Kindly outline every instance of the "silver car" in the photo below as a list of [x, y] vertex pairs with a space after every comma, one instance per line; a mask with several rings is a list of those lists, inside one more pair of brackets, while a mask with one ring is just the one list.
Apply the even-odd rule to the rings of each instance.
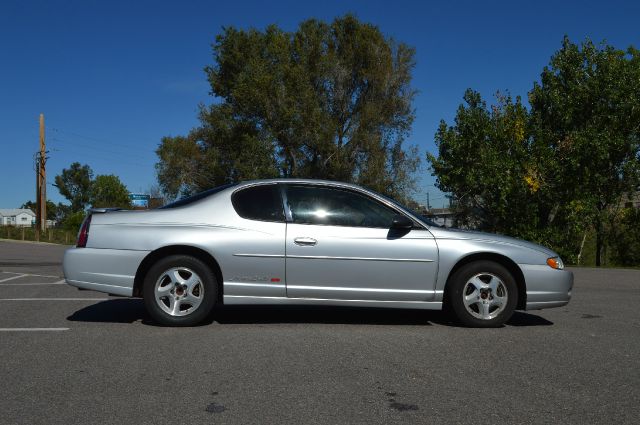
[[160, 324], [175, 326], [191, 326], [203, 321], [217, 304], [290, 304], [360, 306], [421, 309], [447, 309], [464, 325], [478, 327], [498, 327], [511, 317], [515, 309], [539, 309], [567, 305], [571, 296], [573, 274], [566, 269], [556, 253], [540, 245], [504, 236], [441, 228], [381, 195], [351, 184], [314, 180], [277, 179], [246, 182], [218, 187], [154, 210], [138, 211], [95, 209], [86, 218], [79, 233], [77, 246], [65, 251], [64, 270], [67, 283], [77, 287], [124, 296], [142, 297], [149, 314]]

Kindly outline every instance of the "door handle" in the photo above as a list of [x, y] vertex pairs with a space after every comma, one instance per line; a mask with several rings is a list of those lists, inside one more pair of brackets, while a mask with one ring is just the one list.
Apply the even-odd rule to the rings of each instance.
[[294, 242], [296, 245], [303, 246], [314, 246], [317, 244], [317, 240], [309, 237], [296, 237], [298, 238], [294, 238]]

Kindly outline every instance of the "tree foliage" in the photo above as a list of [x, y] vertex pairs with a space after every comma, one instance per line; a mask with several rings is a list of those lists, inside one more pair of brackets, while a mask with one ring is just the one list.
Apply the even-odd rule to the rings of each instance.
[[623, 266], [636, 266], [640, 265], [640, 208], [632, 208], [624, 208], [620, 213], [618, 225], [613, 230], [610, 242], [612, 253], [612, 259], [615, 264]]
[[85, 209], [90, 200], [90, 196], [93, 172], [88, 165], [83, 165], [74, 161], [68, 169], [63, 169], [62, 173], [56, 176], [54, 185], [65, 198], [70, 201], [72, 211], [80, 211]]
[[606, 226], [617, 214], [616, 208], [625, 194], [637, 190], [640, 179], [640, 52], [631, 46], [626, 52], [607, 45], [596, 46], [589, 40], [578, 46], [565, 37], [562, 47], [552, 58], [550, 64], [543, 70], [540, 83], [535, 83], [530, 95], [532, 124], [535, 128], [536, 143], [549, 149], [551, 161], [548, 166], [547, 178], [551, 184], [556, 202], [560, 205], [569, 200], [579, 209], [565, 212], [574, 215], [583, 225], [592, 224], [597, 235], [596, 264], [600, 266], [600, 253], [604, 243]]
[[428, 154], [434, 174], [438, 176], [438, 185], [441, 190], [455, 195], [459, 223], [489, 231], [523, 235], [529, 231], [528, 226], [537, 221], [536, 208], [521, 208], [522, 203], [530, 200], [540, 189], [531, 155], [531, 147], [527, 124], [528, 114], [519, 97], [514, 100], [508, 95], [498, 95], [498, 104], [490, 108], [477, 92], [468, 89], [464, 96], [465, 103], [458, 108], [454, 126], [449, 126], [442, 120], [436, 135], [436, 143], [439, 148], [439, 157]]
[[110, 175], [98, 175], [92, 183], [91, 188], [90, 205], [95, 208], [108, 207], [131, 208], [131, 203], [129, 197], [129, 192], [126, 187], [117, 176], [112, 174]]
[[[56, 209], [58, 222], [64, 222], [76, 213], [73, 220], [77, 221], [77, 216], [82, 216], [88, 205], [95, 207], [114, 207], [127, 208], [131, 207], [128, 190], [116, 175], [98, 175], [94, 180], [92, 168], [74, 161], [68, 169], [63, 169], [62, 173], [55, 177], [55, 186], [59, 189], [60, 193], [70, 201], [72, 205], [57, 204]], [[74, 221], [71, 226], [76, 226]]]
[[262, 31], [225, 28], [213, 44], [214, 64], [204, 69], [217, 103], [200, 109], [200, 125], [185, 136], [165, 137], [157, 151], [159, 159], [157, 166], [159, 184], [171, 196], [234, 181], [275, 176], [332, 179], [359, 183], [381, 192], [403, 197], [413, 189], [413, 175], [420, 161], [415, 148], [402, 148], [413, 121], [411, 75], [414, 65], [414, 49], [383, 36], [378, 28], [348, 15], [328, 23], [313, 19], [302, 22], [295, 32], [286, 32], [274, 25]]
[[606, 45], [597, 46], [588, 41], [576, 46], [565, 37], [560, 51], [556, 52], [529, 94], [530, 110], [526, 109], [518, 98], [514, 103], [508, 96], [498, 96], [496, 105], [489, 109], [478, 93], [468, 90], [451, 127], [442, 122], [435, 138], [440, 156], [428, 155], [439, 189], [453, 194], [459, 214], [477, 227], [536, 240], [552, 246], [571, 259], [579, 253], [581, 236], [592, 227], [597, 234], [596, 263], [600, 264], [599, 255], [605, 240], [607, 228], [611, 230], [623, 196], [638, 189], [640, 180], [640, 54], [632, 46], [625, 52]]

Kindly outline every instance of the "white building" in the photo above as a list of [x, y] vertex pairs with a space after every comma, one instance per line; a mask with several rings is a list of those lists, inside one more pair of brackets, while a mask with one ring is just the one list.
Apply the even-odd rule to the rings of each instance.
[[35, 223], [36, 217], [35, 213], [29, 209], [0, 209], [0, 225], [23, 226], [30, 226]]

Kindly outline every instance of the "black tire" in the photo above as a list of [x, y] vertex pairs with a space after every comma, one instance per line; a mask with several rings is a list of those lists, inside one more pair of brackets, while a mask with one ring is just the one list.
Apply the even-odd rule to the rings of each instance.
[[[463, 266], [452, 275], [448, 284], [446, 304], [458, 321], [465, 326], [482, 328], [499, 327], [511, 318], [517, 304], [518, 296], [518, 289], [514, 278], [504, 266], [491, 261], [476, 261]], [[490, 281], [492, 275], [501, 281], [502, 285], [498, 285], [497, 296], [494, 297], [493, 291], [487, 292], [479, 291], [476, 304], [467, 306], [464, 300], [465, 295], [470, 296], [477, 289], [470, 281], [476, 277], [485, 283]], [[483, 315], [482, 307], [485, 300], [490, 308], [488, 318], [478, 317]], [[496, 304], [505, 293], [507, 297], [506, 302], [498, 305], [491, 305], [495, 299]]]
[[[154, 321], [165, 326], [195, 326], [207, 318], [215, 305], [217, 298], [218, 285], [215, 275], [207, 265], [197, 258], [185, 255], [173, 255], [158, 260], [149, 270], [145, 277], [143, 287], [143, 297], [146, 309]], [[163, 310], [156, 298], [156, 286], [163, 275], [168, 271], [175, 268], [184, 268], [198, 275], [203, 291], [200, 303], [193, 311], [188, 312], [190, 307], [187, 299], [181, 302], [186, 302], [184, 311], [178, 312], [185, 315], [173, 315]], [[188, 271], [185, 276], [189, 276]], [[199, 294], [200, 289], [196, 290]], [[167, 283], [165, 286], [170, 287]]]

